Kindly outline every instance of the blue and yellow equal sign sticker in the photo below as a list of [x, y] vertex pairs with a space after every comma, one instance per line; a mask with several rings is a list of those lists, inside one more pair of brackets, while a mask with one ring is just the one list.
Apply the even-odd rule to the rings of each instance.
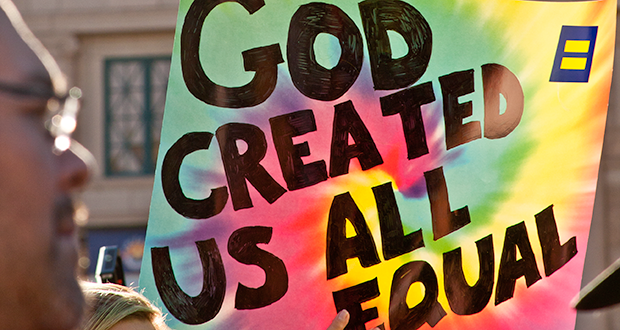
[[550, 78], [551, 82], [588, 82], [594, 51], [598, 27], [596, 26], [563, 26], [561, 32], [553, 66]]

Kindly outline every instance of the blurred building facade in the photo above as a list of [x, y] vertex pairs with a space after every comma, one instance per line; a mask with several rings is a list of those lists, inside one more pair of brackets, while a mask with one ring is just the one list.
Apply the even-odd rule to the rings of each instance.
[[16, 0], [15, 3], [29, 26], [55, 57], [71, 83], [83, 89], [82, 110], [79, 118], [80, 124], [76, 133], [77, 139], [93, 153], [100, 167], [82, 198], [90, 210], [88, 223], [84, 227], [85, 243], [89, 251], [79, 262], [86, 273], [92, 276], [96, 262], [98, 246], [103, 245], [117, 245], [122, 254], [128, 282], [137, 281], [153, 183], [153, 175], [160, 130], [178, 6], [178, 0]]
[[[138, 262], [141, 253], [140, 245], [146, 226], [153, 182], [153, 173], [159, 136], [166, 82], [172, 50], [178, 0], [13, 0], [29, 25], [58, 61], [71, 83], [82, 88], [84, 94], [77, 137], [80, 142], [93, 152], [101, 168], [83, 196], [90, 210], [90, 219], [85, 226], [88, 241], [92, 246], [116, 244], [125, 251], [124, 262]], [[584, 274], [584, 283], [588, 282], [620, 256], [620, 182], [620, 76], [616, 72], [612, 89], [593, 220]], [[620, 307], [596, 312], [578, 313], [577, 329], [620, 329]], [[84, 259], [81, 265], [92, 273], [94, 260], [91, 252], [91, 265]]]

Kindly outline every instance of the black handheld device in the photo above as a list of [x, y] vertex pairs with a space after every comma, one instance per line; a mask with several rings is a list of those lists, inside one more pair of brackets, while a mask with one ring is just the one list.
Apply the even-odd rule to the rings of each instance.
[[95, 276], [97, 283], [113, 283], [123, 285], [125, 285], [125, 279], [121, 256], [120, 255], [117, 246], [102, 246], [99, 251], [98, 259], [95, 272]]

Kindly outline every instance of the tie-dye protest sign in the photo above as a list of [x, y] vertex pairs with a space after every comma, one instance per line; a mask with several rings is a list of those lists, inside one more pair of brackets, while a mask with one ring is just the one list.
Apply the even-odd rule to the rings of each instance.
[[181, 0], [140, 285], [146, 295], [162, 307], [174, 329], [325, 329], [339, 309], [346, 308], [352, 316], [347, 330], [382, 326], [386, 329], [573, 329], [576, 316], [569, 303], [579, 290], [591, 218], [610, 87], [615, 34], [616, 1], [551, 2], [500, 0], [381, 0], [312, 2], [297, 0]]

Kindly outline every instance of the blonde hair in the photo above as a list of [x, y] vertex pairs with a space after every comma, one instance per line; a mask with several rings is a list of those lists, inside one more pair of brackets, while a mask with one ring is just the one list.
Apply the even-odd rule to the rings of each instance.
[[82, 328], [84, 330], [107, 330], [119, 322], [126, 319], [141, 319], [150, 321], [157, 330], [170, 330], [164, 323], [164, 317], [161, 311], [149, 301], [146, 297], [130, 288], [112, 283], [99, 284], [88, 282], [82, 282], [81, 285], [86, 299], [87, 309]]

